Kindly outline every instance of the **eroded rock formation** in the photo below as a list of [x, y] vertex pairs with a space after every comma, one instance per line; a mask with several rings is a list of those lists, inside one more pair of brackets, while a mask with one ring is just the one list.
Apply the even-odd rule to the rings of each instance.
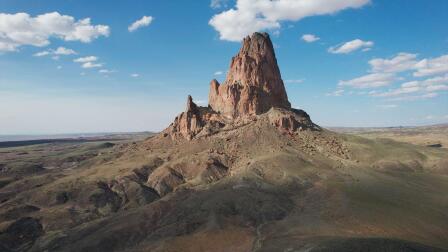
[[189, 139], [198, 133], [202, 127], [204, 123], [203, 122], [197, 106], [193, 101], [191, 96], [188, 96], [187, 103], [186, 111], [180, 114], [175, 120], [173, 124], [173, 128], [172, 133], [176, 133], [181, 135], [186, 138]]
[[242, 47], [237, 55], [232, 59], [225, 83], [221, 84], [216, 80], [210, 82], [209, 107], [198, 107], [193, 101], [192, 96], [188, 97], [186, 111], [180, 114], [163, 134], [175, 138], [181, 137], [190, 140], [196, 137], [205, 136], [218, 132], [222, 128], [230, 124], [229, 128], [246, 123], [264, 114], [268, 114], [267, 119], [274, 126], [283, 131], [293, 132], [298, 130], [313, 129], [319, 129], [312, 122], [306, 112], [300, 110], [292, 109], [283, 83], [272, 43], [267, 33], [256, 33], [243, 39]]
[[195, 104], [191, 96], [188, 96], [187, 102], [186, 111], [177, 116], [174, 121], [167, 130], [163, 131], [165, 135], [169, 135], [173, 138], [181, 137], [189, 140], [196, 136], [200, 134], [208, 134], [212, 131], [218, 129], [223, 126], [221, 116], [209, 108], [205, 107], [200, 107]]
[[258, 115], [267, 112], [271, 107], [290, 108], [291, 106], [288, 100], [286, 92], [277, 63], [272, 43], [267, 33], [254, 33], [251, 37], [246, 37], [243, 41], [242, 47], [237, 55], [232, 58], [229, 71], [225, 81], [221, 86], [215, 79], [210, 83], [209, 105], [213, 110], [219, 112], [225, 116], [231, 118], [235, 118], [247, 115]]

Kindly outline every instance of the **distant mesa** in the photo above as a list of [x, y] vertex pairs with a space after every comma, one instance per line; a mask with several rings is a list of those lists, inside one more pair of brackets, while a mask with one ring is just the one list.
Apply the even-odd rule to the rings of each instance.
[[306, 112], [300, 110], [292, 109], [286, 91], [280, 72], [272, 43], [268, 34], [257, 32], [245, 38], [238, 54], [232, 58], [226, 80], [221, 84], [216, 80], [212, 80], [210, 84], [209, 101], [209, 107], [200, 107], [195, 104], [191, 96], [188, 97], [186, 111], [177, 116], [169, 128], [164, 131], [164, 135], [179, 138], [192, 139], [196, 137], [209, 136], [230, 125], [236, 125], [246, 123], [268, 113], [268, 118], [273, 126], [290, 132], [307, 129], [320, 129], [317, 125], [313, 124]]

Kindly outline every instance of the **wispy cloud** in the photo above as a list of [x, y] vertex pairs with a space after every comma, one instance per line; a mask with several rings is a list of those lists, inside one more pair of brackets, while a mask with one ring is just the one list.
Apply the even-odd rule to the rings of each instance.
[[370, 41], [364, 41], [360, 39], [356, 39], [351, 41], [343, 43], [342, 45], [331, 47], [327, 51], [334, 54], [346, 54], [362, 49], [369, 49], [374, 46], [374, 42]]
[[344, 80], [339, 82], [339, 86], [347, 86], [355, 88], [371, 88], [382, 87], [387, 86], [391, 84], [397, 79], [395, 75], [394, 74], [386, 73], [375, 73], [366, 75], [350, 80]]
[[99, 59], [95, 56], [86, 56], [88, 57], [83, 57], [75, 59], [74, 62], [79, 63], [93, 62], [98, 60]]
[[102, 69], [98, 71], [100, 74], [107, 74], [105, 75], [110, 74], [116, 72], [113, 70], [106, 69]]
[[87, 68], [85, 69], [94, 68], [99, 68], [103, 66], [103, 64], [99, 63], [87, 62], [82, 64], [82, 68]]
[[51, 55], [53, 59], [59, 59], [59, 56], [74, 55], [78, 53], [72, 49], [67, 48], [63, 47], [58, 47], [58, 48], [54, 50], [52, 49], [35, 53], [35, 54], [32, 55], [36, 57], [41, 57]]
[[227, 8], [227, 4], [229, 0], [211, 0], [210, 5], [211, 8], [216, 9], [223, 8]]
[[416, 68], [418, 62], [416, 59], [418, 54], [404, 53], [400, 53], [394, 57], [390, 59], [376, 58], [369, 61], [369, 65], [371, 66], [371, 72], [396, 73], [411, 70]]
[[133, 32], [140, 28], [148, 26], [151, 24], [154, 18], [151, 16], [143, 16], [142, 18], [136, 21], [129, 26], [128, 29], [129, 32]]
[[36, 57], [41, 57], [45, 56], [50, 55], [50, 52], [48, 51], [40, 51], [42, 52], [38, 52], [32, 55]]
[[417, 64], [417, 70], [414, 74], [414, 76], [418, 77], [422, 77], [435, 75], [439, 74], [448, 73], [448, 55], [444, 55], [434, 59], [425, 59], [421, 61]]
[[304, 41], [308, 43], [312, 43], [317, 41], [321, 39], [315, 35], [311, 34], [305, 34], [300, 38]]
[[345, 91], [341, 89], [339, 90], [337, 90], [326, 94], [326, 96], [333, 96], [335, 97], [342, 96]]
[[98, 57], [94, 56], [86, 56], [88, 57], [83, 57], [75, 59], [74, 62], [79, 63], [80, 63], [82, 68], [88, 69], [93, 68], [99, 68], [103, 67], [104, 64], [102, 63], [97, 63], [98, 59]]

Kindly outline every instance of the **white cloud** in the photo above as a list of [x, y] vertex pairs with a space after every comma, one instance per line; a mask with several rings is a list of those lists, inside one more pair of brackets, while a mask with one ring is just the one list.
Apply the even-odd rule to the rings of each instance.
[[[443, 77], [437, 77], [430, 79], [420, 81], [416, 80], [404, 83], [400, 87], [396, 89], [392, 89], [386, 92], [380, 92], [376, 91], [369, 93], [370, 96], [381, 97], [398, 97], [397, 99], [399, 100], [403, 98], [405, 100], [416, 100], [424, 98], [432, 98], [437, 96], [437, 92], [442, 91], [448, 91], [448, 75]], [[410, 97], [405, 95], [413, 94], [414, 93], [418, 93], [420, 94]]]
[[[369, 61], [370, 69], [371, 74], [366, 75], [352, 80], [339, 82], [339, 86], [350, 86], [354, 88], [370, 88], [387, 86], [391, 84], [395, 81], [405, 79], [398, 77], [398, 73], [412, 71], [414, 71], [414, 77], [420, 77], [433, 75], [448, 72], [448, 55], [444, 55], [434, 59], [428, 59], [418, 60], [416, 54], [406, 53], [402, 52], [389, 59], [377, 58]], [[422, 80], [420, 79], [414, 79], [402, 84], [397, 88], [384, 91], [375, 90], [368, 93], [369, 96], [388, 98], [391, 101], [411, 101], [428, 99], [433, 98], [438, 96], [440, 92], [448, 91], [448, 74]]]
[[80, 74], [81, 76], [85, 76], [87, 74], [85, 72], [81, 72]]
[[75, 59], [74, 62], [79, 63], [93, 62], [98, 60], [99, 59], [95, 56], [86, 56], [88, 57], [83, 57]]
[[448, 55], [444, 55], [434, 59], [425, 59], [417, 63], [417, 70], [414, 74], [415, 77], [419, 77], [430, 76], [444, 73], [448, 73]]
[[427, 79], [422, 82], [424, 86], [436, 85], [441, 84], [448, 84], [448, 74], [444, 75], [446, 76], [438, 76], [433, 78]]
[[339, 46], [331, 47], [327, 51], [334, 54], [347, 54], [357, 50], [362, 49], [370, 48], [374, 46], [374, 42], [370, 41], [365, 41], [358, 39], [356, 39], [351, 41], [343, 43], [343, 44]]
[[377, 72], [396, 73], [408, 71], [416, 71], [412, 74], [416, 77], [423, 77], [435, 75], [440, 74], [448, 73], [448, 55], [443, 55], [437, 58], [431, 59], [427, 59], [417, 60], [417, 54], [407, 53], [402, 52], [398, 54], [394, 57], [390, 59], [377, 58], [369, 61], [371, 68], [371, 72]]
[[448, 89], [448, 85], [433, 85], [429, 86], [425, 89], [430, 92], [441, 91], [447, 91]]
[[74, 50], [63, 47], [58, 47], [57, 49], [53, 51], [53, 54], [58, 55], [72, 55], [77, 54]]
[[82, 64], [82, 68], [98, 68], [103, 66], [103, 64], [99, 63], [87, 62]]
[[306, 80], [304, 79], [288, 79], [290, 80], [285, 80], [285, 83], [298, 84], [302, 83]]
[[62, 69], [62, 66], [57, 66], [58, 71], [59, 70]]
[[142, 18], [136, 21], [129, 26], [128, 29], [129, 32], [133, 32], [142, 27], [144, 27], [148, 26], [152, 23], [153, 19], [153, 17], [151, 16], [143, 16]]
[[310, 43], [320, 40], [320, 38], [315, 35], [311, 34], [305, 34], [301, 37], [302, 39], [303, 40], [308, 43]]
[[214, 9], [225, 8], [227, 7], [227, 4], [228, 0], [211, 0], [210, 5], [210, 7]]
[[140, 74], [135, 73], [130, 75], [132, 76], [130, 77], [136, 78], [140, 77]]
[[106, 69], [102, 69], [98, 71], [99, 73], [104, 74], [110, 74], [115, 72], [116, 71]]
[[373, 72], [377, 72], [394, 73], [406, 71], [413, 69], [415, 69], [418, 62], [416, 59], [417, 58], [417, 54], [404, 53], [400, 53], [394, 57], [390, 59], [375, 58], [369, 61]]
[[341, 89], [342, 90], [337, 90], [333, 92], [327, 93], [326, 96], [336, 96], [334, 97], [342, 96], [345, 91]]
[[[75, 59], [74, 62], [79, 63], [80, 63], [82, 68], [87, 68], [85, 69], [94, 68], [99, 68], [103, 67], [104, 64], [102, 63], [95, 63], [98, 61], [98, 57], [94, 56], [86, 56], [88, 57], [83, 57]], [[103, 69], [98, 72], [103, 73], [105, 73], [100, 71], [106, 71], [106, 69]]]
[[39, 52], [32, 55], [36, 57], [41, 57], [49, 55], [51, 53], [48, 51], [43, 51]]
[[341, 81], [339, 82], [339, 86], [349, 86], [355, 88], [371, 88], [387, 86], [397, 79], [395, 75], [394, 74], [386, 73], [372, 73], [374, 74], [369, 74], [361, 77], [346, 81]]
[[109, 36], [110, 30], [108, 26], [104, 25], [92, 25], [89, 17], [76, 21], [73, 17], [59, 14], [58, 12], [52, 12], [32, 17], [26, 13], [18, 13], [14, 14], [0, 13], [0, 51], [17, 51], [20, 46], [27, 45], [42, 47], [50, 44], [50, 38], [59, 38], [68, 41], [79, 41], [87, 43], [101, 36]]
[[336, 1], [320, 0], [308, 1], [310, 0], [278, 0], [274, 1], [268, 0], [237, 0], [234, 8], [222, 12], [212, 17], [209, 23], [214, 29], [218, 31], [222, 40], [239, 41], [246, 36], [254, 32], [269, 29], [277, 29], [281, 27], [280, 21], [298, 21], [307, 17], [319, 15], [333, 14], [339, 11], [350, 8], [359, 8], [370, 2], [370, 0], [340, 0]]
[[400, 88], [381, 93], [376, 92], [371, 94], [371, 96], [382, 97], [388, 97], [399, 96], [405, 94], [413, 93], [421, 91], [421, 88], [419, 82], [415, 81], [410, 82], [404, 83], [403, 83]]
[[58, 60], [60, 55], [71, 55], [78, 54], [74, 50], [63, 47], [59, 47], [55, 50], [51, 49], [49, 50], [43, 51], [33, 54], [33, 56], [38, 57], [46, 56], [49, 55], [53, 55], [52, 59]]
[[216, 76], [224, 74], [224, 72], [222, 71], [217, 71], [213, 74]]

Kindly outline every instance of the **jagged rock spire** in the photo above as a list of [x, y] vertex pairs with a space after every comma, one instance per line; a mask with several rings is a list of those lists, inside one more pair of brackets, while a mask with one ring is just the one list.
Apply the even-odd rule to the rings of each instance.
[[209, 102], [210, 107], [215, 111], [219, 112], [225, 116], [231, 118], [235, 118], [247, 115], [253, 115], [265, 113], [272, 107], [291, 108], [277, 63], [273, 46], [268, 34], [266, 33], [255, 33], [243, 40], [242, 47], [237, 55], [232, 58], [230, 69], [224, 84], [220, 85], [217, 80], [213, 80], [210, 85]]
[[188, 95], [187, 101], [187, 105], [186, 112], [195, 112], [197, 110], [197, 106], [193, 101], [193, 99], [191, 95]]
[[199, 107], [193, 101], [192, 97], [188, 95], [186, 111], [180, 114], [164, 132], [163, 136], [169, 136], [173, 139], [185, 138], [189, 140], [214, 134], [226, 127], [233, 127], [239, 124], [251, 121], [256, 121], [253, 116], [263, 114], [271, 110], [267, 115], [269, 120], [273, 126], [286, 133], [293, 134], [298, 130], [311, 129], [319, 129], [312, 122], [308, 115], [303, 111], [292, 109], [286, 93], [285, 87], [280, 74], [272, 43], [267, 33], [254, 33], [253, 35], [244, 39], [239, 53], [233, 58], [225, 81], [222, 85], [216, 80], [212, 80], [210, 84], [209, 107]]

